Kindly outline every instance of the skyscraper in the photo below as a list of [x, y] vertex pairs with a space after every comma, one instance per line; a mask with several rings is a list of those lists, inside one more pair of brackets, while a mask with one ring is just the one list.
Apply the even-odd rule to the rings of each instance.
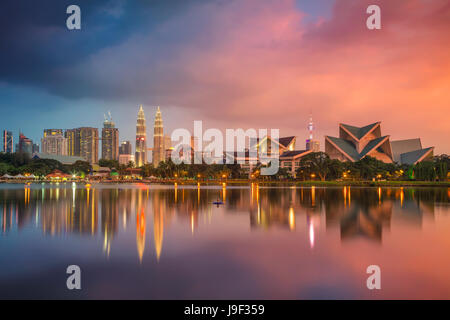
[[98, 142], [99, 136], [97, 128], [87, 127], [81, 127], [83, 128], [78, 128], [79, 132], [80, 144], [79, 142], [80, 148], [80, 152], [79, 156], [85, 158], [88, 162], [92, 164], [94, 163], [98, 163], [98, 155], [99, 151], [98, 146]]
[[45, 154], [56, 155], [63, 155], [63, 156], [67, 155], [67, 139], [63, 135], [62, 129], [44, 129], [44, 136], [41, 140], [41, 153]]
[[119, 156], [120, 154], [124, 154], [128, 155], [132, 154], [132, 146], [130, 142], [131, 141], [122, 141], [119, 147]]
[[31, 156], [33, 152], [33, 141], [25, 136], [23, 133], [20, 133], [19, 136], [19, 141], [17, 145], [16, 143], [16, 151], [20, 153], [26, 153], [30, 155]]
[[115, 124], [112, 120], [111, 114], [109, 114], [109, 120], [105, 115], [104, 126], [102, 129], [102, 159], [111, 160], [119, 160], [119, 129], [115, 128]]
[[37, 153], [39, 153], [40, 149], [39, 144], [37, 144], [33, 143], [32, 146], [32, 154]]
[[6, 153], [12, 153], [13, 151], [13, 133], [10, 131], [4, 130], [3, 133], [3, 147], [2, 151]]
[[57, 135], [63, 135], [63, 129], [44, 129], [44, 138], [48, 136]]
[[144, 111], [142, 105], [140, 105], [138, 115], [136, 128], [135, 161], [136, 166], [139, 167], [147, 163], [147, 155], [146, 132], [146, 123]]
[[92, 164], [98, 162], [98, 144], [99, 136], [97, 128], [87, 127], [80, 127], [82, 128], [68, 129], [65, 132], [65, 137], [67, 140], [67, 154], [70, 156], [79, 156], [84, 158], [84, 159]]
[[67, 140], [67, 155], [70, 156], [80, 156], [80, 144], [79, 133], [80, 133], [78, 129], [66, 129], [64, 135]]
[[161, 112], [159, 107], [158, 107], [155, 115], [154, 128], [154, 137], [153, 154], [152, 158], [153, 166], [158, 167], [159, 163], [165, 160], [164, 140], [163, 129], [163, 124]]

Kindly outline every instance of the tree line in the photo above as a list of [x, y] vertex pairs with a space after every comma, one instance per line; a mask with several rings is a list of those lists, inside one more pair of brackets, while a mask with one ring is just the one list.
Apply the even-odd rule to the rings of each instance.
[[77, 161], [71, 165], [62, 164], [61, 162], [51, 159], [31, 159], [28, 153], [17, 152], [15, 153], [0, 153], [0, 176], [7, 174], [14, 176], [20, 174], [33, 174], [36, 176], [44, 176], [49, 174], [55, 170], [59, 170], [64, 173], [69, 174], [75, 174], [78, 176], [86, 176], [92, 172], [92, 166], [87, 161]]
[[[448, 176], [448, 169], [450, 165], [450, 157], [446, 155], [435, 156], [431, 160], [423, 161], [415, 165], [400, 165], [396, 163], [385, 163], [369, 156], [355, 162], [343, 162], [329, 157], [325, 152], [315, 152], [300, 158], [296, 172], [295, 179], [300, 180], [319, 180], [324, 181], [347, 180], [389, 180], [446, 181]], [[242, 168], [240, 164], [176, 164], [170, 160], [162, 162], [155, 168], [151, 163], [140, 167], [143, 177], [190, 179], [243, 179], [252, 178], [266, 180], [279, 180], [294, 179], [291, 169], [281, 167], [276, 175], [270, 176], [260, 176], [260, 170], [264, 165], [259, 163], [255, 165], [250, 173]], [[55, 160], [49, 159], [31, 159], [27, 153], [0, 153], [0, 175], [33, 174], [37, 176], [44, 176], [52, 172], [56, 169], [68, 174], [75, 174], [79, 176], [89, 175], [92, 171], [92, 167], [87, 161], [78, 161], [71, 165], [65, 165]], [[130, 162], [126, 166], [115, 160], [100, 159], [99, 166], [108, 167], [122, 175], [127, 175], [127, 168], [134, 168], [134, 163]]]

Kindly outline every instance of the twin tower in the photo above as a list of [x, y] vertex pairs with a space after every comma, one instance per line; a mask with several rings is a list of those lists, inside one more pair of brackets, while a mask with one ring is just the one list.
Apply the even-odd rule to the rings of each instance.
[[[135, 161], [137, 167], [140, 167], [147, 163], [147, 156], [146, 121], [144, 112], [142, 104], [139, 109], [136, 128]], [[159, 106], [155, 114], [154, 130], [154, 140], [152, 157], [152, 161], [154, 166], [158, 166], [159, 162], [165, 161], [165, 151], [163, 129], [163, 124], [161, 112]]]

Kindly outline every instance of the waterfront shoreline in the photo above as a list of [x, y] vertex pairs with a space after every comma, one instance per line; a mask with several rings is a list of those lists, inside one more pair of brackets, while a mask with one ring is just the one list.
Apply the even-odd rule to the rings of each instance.
[[0, 181], [0, 184], [28, 184], [33, 183], [37, 184], [42, 183], [50, 184], [67, 183], [75, 182], [81, 184], [101, 184], [108, 185], [131, 184], [164, 185], [172, 185], [176, 183], [178, 185], [213, 185], [221, 186], [224, 184], [231, 186], [247, 185], [250, 184], [255, 183], [259, 185], [288, 186], [320, 186], [324, 187], [329, 186], [348, 186], [371, 187], [450, 187], [450, 181], [438, 181], [434, 182], [430, 181], [298, 181], [294, 180], [286, 181], [270, 181], [245, 179], [229, 180], [206, 180], [202, 181], [194, 180], [177, 180], [173, 179], [161, 180], [147, 180], [118, 180], [96, 181], [48, 181], [39, 180], [35, 181], [29, 180], [16, 180]]

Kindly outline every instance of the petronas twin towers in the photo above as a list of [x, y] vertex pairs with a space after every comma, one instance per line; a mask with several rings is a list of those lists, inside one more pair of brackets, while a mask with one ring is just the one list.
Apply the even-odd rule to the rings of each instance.
[[[140, 167], [147, 163], [147, 151], [146, 126], [146, 121], [144, 111], [142, 105], [140, 105], [137, 120], [136, 129], [135, 162], [137, 167]], [[154, 130], [154, 142], [152, 160], [153, 163], [156, 167], [160, 162], [165, 160], [164, 140], [163, 129], [163, 124], [161, 112], [159, 106], [155, 115]]]

